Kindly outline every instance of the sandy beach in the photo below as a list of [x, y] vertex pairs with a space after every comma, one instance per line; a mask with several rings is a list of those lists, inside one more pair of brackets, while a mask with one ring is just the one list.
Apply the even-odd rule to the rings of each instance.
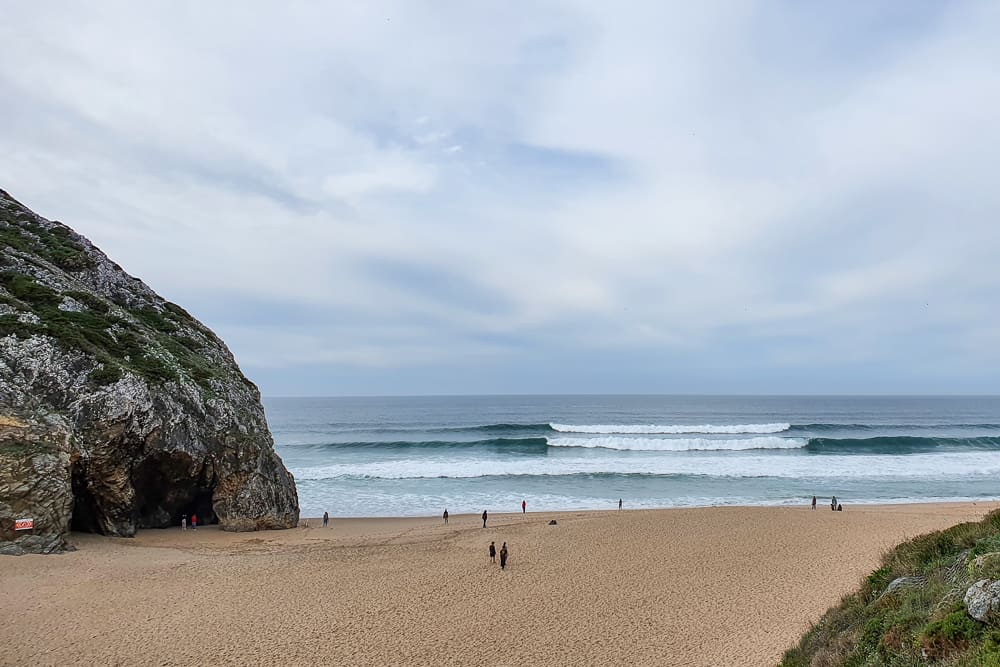
[[[483, 530], [479, 516], [453, 516], [447, 526], [439, 519], [336, 519], [324, 530], [314, 518], [310, 527], [276, 532], [232, 534], [210, 527], [143, 531], [133, 540], [74, 534], [78, 551], [59, 556], [0, 557], [0, 664], [188, 665], [193, 664], [484, 665], [772, 665], [811, 623], [874, 568], [881, 553], [903, 539], [984, 515], [999, 503], [847, 507], [843, 513], [795, 507], [731, 507], [644, 511], [495, 514]], [[488, 561], [489, 541], [508, 542], [511, 557], [506, 572]]]

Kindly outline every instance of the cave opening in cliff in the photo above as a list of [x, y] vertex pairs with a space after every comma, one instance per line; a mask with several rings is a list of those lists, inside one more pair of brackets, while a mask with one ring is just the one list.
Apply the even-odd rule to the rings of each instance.
[[73, 464], [71, 474], [71, 482], [73, 497], [73, 506], [71, 522], [71, 531], [102, 533], [101, 523], [99, 519], [99, 510], [95, 499], [89, 487], [85, 462], [78, 461]]
[[212, 499], [215, 487], [215, 476], [203, 472], [192, 474], [193, 462], [190, 456], [182, 452], [164, 452], [147, 456], [133, 468], [132, 480], [135, 491], [135, 506], [137, 514], [137, 528], [161, 528], [180, 525], [182, 517], [197, 515], [199, 524], [203, 525], [218, 522], [212, 507]]

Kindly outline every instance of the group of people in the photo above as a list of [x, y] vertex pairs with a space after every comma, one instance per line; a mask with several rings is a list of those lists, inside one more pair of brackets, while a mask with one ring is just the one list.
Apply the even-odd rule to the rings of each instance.
[[[509, 551], [506, 542], [503, 542], [499, 552], [501, 570], [505, 570], [506, 564], [508, 559]], [[496, 563], [497, 551], [495, 546], [495, 542], [491, 541], [488, 551], [491, 563]]]
[[[190, 519], [190, 525], [193, 530], [197, 530], [197, 524], [198, 520], [197, 515], [193, 513]], [[188, 518], [186, 514], [183, 514], [181, 521], [181, 530], [187, 530], [188, 524]]]
[[[830, 506], [832, 511], [843, 511], [843, 505], [838, 502], [836, 496], [832, 496]], [[817, 504], [817, 497], [813, 495], [811, 503], [811, 509], [815, 511]]]

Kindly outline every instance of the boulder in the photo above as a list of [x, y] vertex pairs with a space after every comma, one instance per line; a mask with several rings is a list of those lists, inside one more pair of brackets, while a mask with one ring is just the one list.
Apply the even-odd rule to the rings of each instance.
[[[217, 523], [224, 529], [238, 531], [294, 527], [300, 511], [294, 481], [275, 452], [257, 387], [242, 374], [228, 348], [215, 334], [180, 307], [163, 299], [139, 280], [127, 274], [86, 239], [64, 225], [37, 216], [0, 189], [0, 553], [59, 551], [70, 529], [132, 537], [137, 529], [178, 525], [183, 514], [197, 514], [201, 524]], [[34, 518], [34, 531], [13, 531], [16, 518]]]
[[988, 622], [993, 619], [1000, 608], [1000, 581], [984, 579], [978, 581], [967, 590], [964, 600], [969, 616], [981, 622]]

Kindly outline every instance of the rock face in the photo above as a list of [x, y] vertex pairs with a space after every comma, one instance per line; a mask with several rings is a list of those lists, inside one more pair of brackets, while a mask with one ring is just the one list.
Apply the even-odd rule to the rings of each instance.
[[969, 616], [981, 622], [988, 622], [995, 619], [1000, 611], [1000, 581], [993, 581], [984, 579], [976, 582], [967, 590], [964, 600]]
[[[178, 525], [182, 515], [196, 513], [203, 524], [217, 522], [226, 530], [290, 528], [298, 522], [298, 502], [294, 482], [274, 450], [257, 389], [240, 371], [228, 349], [217, 336], [177, 305], [165, 301], [139, 280], [127, 274], [87, 240], [62, 224], [38, 217], [0, 190], [0, 553], [49, 552], [62, 549], [69, 529], [132, 537], [137, 528]], [[34, 531], [14, 532], [14, 519], [34, 518]]]

